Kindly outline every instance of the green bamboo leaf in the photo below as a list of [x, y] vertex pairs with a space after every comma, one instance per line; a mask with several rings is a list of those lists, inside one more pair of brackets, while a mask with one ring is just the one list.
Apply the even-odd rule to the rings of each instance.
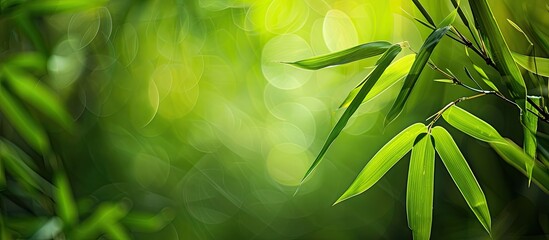
[[449, 79], [436, 79], [433, 81], [443, 83], [454, 84], [454, 81]]
[[67, 113], [58, 97], [50, 90], [39, 81], [38, 81], [31, 75], [12, 66], [5, 66], [3, 69], [8, 81], [7, 82], [12, 88], [15, 93], [23, 100], [29, 104], [49, 118], [53, 120], [61, 126], [70, 131], [73, 129], [73, 124], [72, 119], [68, 113]]
[[432, 129], [432, 135], [434, 139], [437, 152], [453, 180], [469, 206], [488, 233], [491, 233], [491, 219], [486, 199], [484, 194], [481, 188], [467, 162], [463, 156], [457, 145], [449, 133], [443, 128], [438, 126]]
[[458, 1], [457, 6], [454, 6], [455, 8], [452, 12], [445, 17], [437, 26], [439, 28], [452, 25], [455, 20], [456, 17], [458, 13], [459, 6], [459, 2]]
[[411, 68], [409, 72], [404, 81], [404, 84], [396, 100], [388, 114], [385, 120], [385, 125], [387, 125], [395, 119], [399, 115], [403, 108], [416, 82], [429, 59], [432, 52], [440, 40], [446, 33], [449, 29], [448, 26], [441, 28], [437, 29], [430, 34], [419, 51]]
[[434, 168], [435, 150], [432, 144], [430, 135], [426, 134], [413, 146], [410, 161], [406, 194], [406, 207], [409, 227], [412, 231], [413, 235], [413, 239], [417, 240], [422, 239], [429, 239], [430, 237], [432, 222], [433, 196], [434, 184]]
[[[508, 163], [515, 168], [527, 176], [527, 172], [525, 168], [525, 163], [533, 161], [524, 151], [524, 150], [517, 145], [512, 141], [505, 138], [505, 143], [490, 143], [491, 147]], [[545, 193], [549, 194], [549, 170], [545, 166], [535, 160], [532, 172], [532, 181], [542, 189]]]
[[394, 44], [384, 41], [377, 41], [359, 45], [348, 49], [336, 52], [321, 56], [311, 58], [294, 62], [286, 63], [298, 67], [311, 70], [315, 70], [331, 66], [339, 65], [352, 62], [363, 59], [375, 56], [380, 55], [387, 51]]
[[73, 226], [78, 219], [78, 214], [76, 206], [71, 189], [70, 190], [70, 185], [65, 174], [60, 172], [55, 175], [54, 183], [57, 188], [55, 192], [55, 197], [56, 201], [57, 212], [59, 216], [63, 221], [65, 225]]
[[[538, 124], [538, 118], [536, 115], [538, 112], [536, 108], [531, 104], [527, 102], [527, 109], [531, 111], [525, 112], [526, 116], [524, 120], [524, 144], [523, 146], [524, 152], [532, 158], [532, 161], [525, 162], [525, 165], [528, 179], [530, 184], [532, 177], [532, 172], [536, 155], [536, 148], [537, 144], [536, 135]], [[539, 105], [540, 101], [540, 98], [530, 98], [535, 104]]]
[[336, 204], [362, 193], [367, 190], [383, 177], [385, 173], [389, 171], [398, 161], [412, 149], [415, 140], [419, 134], [428, 132], [425, 125], [421, 123], [416, 123], [403, 130], [382, 147], [371, 159], [366, 165], [351, 185], [334, 204]]
[[466, 26], [470, 26], [467, 18], [462, 10], [460, 6], [460, 2], [458, 2], [455, 0], [451, 0], [453, 7], [457, 9], [459, 14], [460, 18], [464, 24]]
[[[392, 86], [404, 78], [409, 71], [415, 58], [415, 54], [410, 54], [401, 58], [389, 65], [385, 71], [381, 76], [377, 82], [368, 93], [364, 99], [362, 103], [365, 103], [369, 101], [379, 95]], [[360, 90], [363, 85], [364, 85], [365, 81], [362, 81], [359, 85], [352, 90], [340, 106], [340, 108], [347, 108]]]
[[425, 18], [431, 25], [431, 26], [435, 26], [435, 24], [433, 20], [429, 14], [423, 6], [419, 1], [420, 0], [412, 0], [414, 4], [422, 14]]
[[113, 224], [106, 226], [105, 231], [110, 237], [112, 239], [122, 240], [131, 239], [129, 235], [125, 229], [119, 224]]
[[511, 26], [512, 26], [518, 31], [523, 34], [525, 38], [529, 43], [532, 47], [533, 45], [533, 43], [532, 42], [525, 32], [515, 23], [512, 20], [508, 19], [507, 20]]
[[345, 111], [332, 130], [329, 135], [321, 150], [303, 178], [302, 182], [308, 177], [318, 164], [327, 150], [331, 144], [341, 132], [347, 123], [350, 118], [358, 108], [367, 94], [372, 88], [385, 70], [388, 66], [398, 54], [401, 50], [400, 45], [396, 44], [389, 49], [385, 53], [378, 62], [379, 63], [374, 69], [366, 78], [365, 84], [360, 90], [349, 106]]
[[40, 125], [31, 118], [23, 107], [19, 105], [13, 97], [0, 86], [0, 110], [5, 114], [3, 114], [6, 118], [25, 140], [32, 147], [36, 150], [41, 153], [46, 153], [49, 149], [49, 141], [47, 137], [46, 133]]
[[473, 63], [473, 67], [478, 74], [480, 75], [482, 80], [492, 89], [496, 91], [499, 91], [495, 85], [489, 78], [483, 69], [478, 66], [474, 64]]
[[48, 193], [52, 186], [29, 166], [22, 158], [24, 157], [19, 154], [17, 149], [15, 149], [15, 146], [1, 139], [0, 140], [0, 157], [2, 160], [3, 165], [6, 171], [8, 172], [18, 181], [34, 188], [44, 193]]
[[141, 213], [133, 213], [135, 212], [130, 213], [123, 219], [121, 221], [124, 225], [131, 229], [134, 229], [143, 232], [143, 231], [148, 232], [155, 232], [160, 230], [166, 226], [170, 222], [173, 220], [174, 216], [173, 212], [169, 209], [163, 209], [159, 214]]
[[501, 32], [493, 14], [486, 0], [478, 0], [469, 2], [475, 21], [478, 25], [482, 35], [490, 40], [488, 43], [491, 51], [490, 53], [499, 72], [513, 99], [519, 106], [524, 113], [526, 110], [526, 91], [525, 82], [513, 58], [506, 42]]
[[446, 122], [461, 131], [470, 136], [486, 142], [503, 142], [504, 140], [496, 130], [490, 125], [479, 118], [468, 112], [454, 105], [445, 111], [442, 115]]
[[[522, 67], [528, 71], [541, 76], [548, 77], [549, 77], [549, 59], [547, 58], [528, 56], [513, 52], [512, 54], [515, 61]], [[537, 68], [536, 70], [536, 66], [537, 64]]]

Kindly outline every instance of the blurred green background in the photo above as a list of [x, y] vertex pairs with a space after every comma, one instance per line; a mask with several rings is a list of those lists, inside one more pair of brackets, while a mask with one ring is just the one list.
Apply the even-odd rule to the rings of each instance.
[[[371, 190], [346, 202], [332, 206], [373, 154], [399, 131], [412, 123], [421, 122], [451, 101], [471, 93], [460, 88], [433, 82], [438, 74], [426, 68], [400, 119], [383, 129], [383, 120], [399, 89], [395, 86], [359, 109], [318, 168], [293, 197], [297, 186], [341, 113], [337, 108], [349, 91], [367, 75], [376, 58], [317, 71], [304, 70], [279, 63], [332, 52], [375, 40], [406, 41], [417, 51], [430, 30], [409, 19], [404, 11], [419, 17], [411, 1], [397, 0], [338, 1], [320, 0], [170, 0], [142, 1], [116, 0], [95, 7], [35, 16], [32, 23], [37, 25], [48, 57], [47, 72], [39, 78], [58, 94], [76, 122], [76, 133], [69, 134], [53, 126], [47, 128], [53, 147], [62, 160], [79, 207], [92, 206], [103, 201], [127, 201], [135, 210], [151, 212], [167, 211], [176, 217], [158, 232], [131, 231], [131, 237], [146, 239], [344, 239], [404, 239], [412, 237], [406, 223], [405, 192], [408, 158], [404, 158]], [[468, 160], [487, 197], [493, 221], [493, 237], [544, 239], [549, 236], [549, 198], [534, 185], [528, 189], [526, 178], [502, 161], [488, 145], [465, 136], [448, 127]], [[490, 239], [437, 159], [435, 182], [433, 239]], [[546, 0], [522, 1], [491, 1], [491, 5], [511, 49], [525, 54], [528, 46], [521, 35], [506, 22], [507, 18], [543, 36], [549, 36], [549, 17]], [[493, 96], [461, 104], [465, 108], [490, 123], [503, 135], [521, 143], [522, 135], [516, 109]], [[465, 79], [464, 66], [471, 66], [461, 45], [444, 37], [431, 59]], [[1, 57], [18, 52], [35, 50], [36, 46], [4, 18], [0, 23]], [[424, 0], [425, 5], [437, 23], [452, 10], [450, 1]], [[22, 211], [8, 204], [3, 206], [5, 215], [18, 217]], [[4, 123], [2, 135], [17, 142], [18, 136]], [[487, 74], [496, 79], [496, 71]], [[41, 175], [50, 176], [47, 169]]]

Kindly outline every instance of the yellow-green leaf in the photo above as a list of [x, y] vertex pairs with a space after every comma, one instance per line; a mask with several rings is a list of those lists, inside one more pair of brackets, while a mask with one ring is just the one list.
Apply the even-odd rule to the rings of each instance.
[[[513, 57], [516, 62], [517, 63], [522, 67], [528, 71], [544, 77], [549, 77], [549, 59], [547, 58], [528, 56], [517, 53], [513, 53]], [[537, 70], [536, 68], [537, 65]]]
[[[391, 64], [380, 77], [377, 82], [368, 93], [364, 99], [362, 103], [365, 103], [379, 95], [392, 86], [404, 78], [409, 71], [415, 58], [415, 54], [409, 54], [399, 59]], [[340, 108], [344, 108], [348, 107], [351, 102], [357, 94], [363, 85], [364, 85], [365, 81], [362, 81], [359, 85], [352, 90], [340, 106]]]
[[484, 121], [470, 113], [454, 105], [445, 111], [442, 116], [449, 124], [461, 131], [469, 135], [482, 141], [489, 142], [503, 142], [503, 139], [497, 131], [490, 125]]
[[[536, 134], [538, 126], [538, 118], [536, 115], [538, 112], [536, 108], [531, 104], [527, 102], [527, 109], [531, 111], [525, 112], [526, 116], [525, 116], [523, 124], [524, 124], [523, 130], [524, 134], [524, 142], [523, 147], [524, 151], [532, 160], [525, 162], [526, 172], [530, 183], [532, 176], [532, 172], [536, 155], [536, 149], [537, 145]], [[530, 98], [534, 103], [539, 105], [540, 101], [540, 98]]]
[[315, 70], [331, 66], [339, 65], [352, 62], [363, 59], [383, 54], [386, 51], [394, 44], [384, 41], [377, 41], [359, 45], [351, 48], [336, 52], [325, 55], [288, 63], [297, 67], [311, 70]]
[[60, 217], [63, 221], [65, 225], [71, 226], [75, 224], [78, 218], [78, 214], [75, 202], [73, 196], [71, 188], [70, 190], [70, 185], [65, 174], [60, 172], [58, 172], [55, 177], [55, 186], [58, 188], [55, 192], [57, 212]]
[[335, 203], [336, 204], [343, 201], [360, 194], [367, 190], [371, 187], [384, 176], [386, 172], [390, 170], [398, 161], [412, 149], [414, 141], [419, 134], [428, 132], [425, 125], [421, 123], [416, 123], [405, 129], [395, 136], [386, 144], [373, 156], [350, 186]]
[[481, 188], [467, 162], [463, 156], [457, 145], [449, 133], [443, 128], [438, 126], [432, 129], [432, 133], [435, 143], [436, 150], [441, 159], [453, 180], [469, 206], [488, 233], [491, 233], [491, 219], [486, 199], [484, 194]]
[[321, 160], [323, 156], [329, 147], [341, 132], [346, 125], [350, 118], [358, 108], [367, 94], [372, 88], [385, 70], [388, 66], [398, 54], [402, 50], [399, 44], [395, 44], [382, 56], [378, 62], [379, 63], [376, 67], [366, 78], [365, 84], [360, 90], [349, 106], [345, 111], [336, 124], [330, 133], [322, 148], [314, 161], [306, 173], [302, 180], [302, 182], [309, 176]]
[[406, 196], [406, 205], [409, 229], [411, 229], [415, 240], [426, 239], [430, 238], [432, 222], [433, 196], [434, 184], [434, 165], [435, 151], [431, 141], [431, 136], [426, 134], [413, 146], [410, 161], [410, 165], [409, 169]]
[[496, 91], [499, 91], [497, 87], [495, 85], [489, 78], [483, 69], [478, 66], [474, 64], [473, 63], [473, 67], [478, 74], [480, 75], [482, 80], [492, 89]]

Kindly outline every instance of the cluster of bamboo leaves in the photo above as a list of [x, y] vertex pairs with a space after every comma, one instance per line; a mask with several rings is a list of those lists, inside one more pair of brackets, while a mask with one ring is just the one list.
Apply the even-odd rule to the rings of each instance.
[[[406, 43], [393, 43], [382, 41], [367, 43], [335, 53], [289, 63], [297, 67], [312, 70], [333, 66], [381, 55], [374, 68], [365, 79], [352, 90], [340, 106], [346, 109], [333, 128], [316, 158], [304, 176], [302, 182], [308, 177], [317, 166], [330, 146], [341, 132], [360, 105], [381, 94], [384, 90], [402, 80], [403, 85], [385, 120], [385, 125], [389, 124], [399, 116], [423, 70], [428, 66], [442, 73], [446, 78], [435, 81], [461, 86], [471, 90], [475, 95], [459, 98], [445, 106], [433, 116], [430, 124], [416, 123], [403, 130], [382, 147], [369, 161], [350, 186], [335, 203], [336, 204], [362, 193], [370, 188], [377, 182], [404, 156], [411, 150], [406, 199], [408, 223], [415, 239], [429, 239], [431, 230], [433, 198], [435, 151], [438, 155], [469, 206], [487, 232], [491, 234], [491, 218], [486, 198], [476, 178], [456, 143], [446, 129], [434, 125], [440, 117], [455, 128], [472, 137], [487, 143], [509, 164], [524, 174], [544, 191], [549, 194], [549, 179], [547, 141], [547, 135], [537, 131], [538, 123], [549, 124], [547, 104], [548, 96], [541, 93], [548, 91], [540, 91], [535, 95], [526, 91], [526, 80], [540, 89], [548, 86], [549, 60], [535, 56], [535, 47], [526, 34], [520, 27], [509, 20], [510, 24], [523, 34], [531, 46], [530, 50], [531, 56], [511, 52], [507, 45], [493, 14], [486, 0], [477, 0], [468, 2], [473, 18], [466, 16], [459, 2], [451, 1], [455, 9], [437, 25], [418, 0], [413, 1], [426, 20], [413, 17], [417, 22], [433, 30], [417, 53], [397, 58], [403, 47], [408, 47]], [[518, 108], [520, 112], [520, 122], [524, 130], [523, 148], [503, 136], [491, 125], [456, 105], [460, 102], [477, 98], [486, 95], [494, 95]], [[439, 42], [445, 35], [464, 45], [468, 55], [473, 63], [474, 70], [491, 90], [486, 90], [465, 85], [449, 70], [445, 71], [440, 69], [429, 59]], [[507, 93], [500, 92], [493, 80], [489, 79], [484, 69], [469, 56], [471, 50], [484, 60], [487, 66], [495, 69], [501, 76], [501, 84], [507, 89]], [[453, 24], [458, 16], [471, 34], [473, 41], [469, 41]], [[466, 74], [475, 82], [473, 74], [465, 67]], [[526, 71], [523, 75], [519, 66]]]
[[[6, 35], [0, 41], [6, 41], [11, 34], [19, 34], [18, 38], [31, 42], [32, 47], [24, 47], [0, 58], [0, 122], [17, 133], [16, 137], [0, 137], [0, 184], [1, 202], [17, 205], [24, 212], [12, 215], [3, 205], [0, 209], [0, 239], [24, 238], [39, 239], [52, 239], [62, 237], [73, 239], [86, 239], [95, 238], [105, 234], [111, 239], [130, 239], [128, 229], [144, 232], [153, 232], [162, 229], [173, 217], [169, 211], [162, 212], [158, 214], [130, 211], [131, 202], [125, 200], [99, 203], [95, 206], [87, 206], [76, 201], [71, 189], [71, 185], [63, 166], [63, 160], [59, 159], [50, 141], [49, 133], [43, 121], [48, 121], [62, 128], [67, 133], [73, 133], [76, 127], [74, 122], [58, 95], [38, 78], [47, 74], [46, 66], [49, 51], [35, 21], [45, 15], [88, 9], [103, 5], [105, 1], [80, 1], [70, 0], [66, 1], [48, 0], [19, 1], [1, 0], [0, 5], [0, 27]], [[48, 169], [40, 168], [38, 163], [45, 160]], [[53, 176], [49, 180], [42, 176]]]

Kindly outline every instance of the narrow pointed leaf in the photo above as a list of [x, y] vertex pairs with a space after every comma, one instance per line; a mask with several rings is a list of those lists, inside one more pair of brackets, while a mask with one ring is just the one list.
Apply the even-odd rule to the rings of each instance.
[[8, 172], [18, 181], [34, 188], [42, 192], [47, 193], [52, 187], [50, 183], [43, 178], [30, 167], [28, 165], [17, 152], [12, 145], [0, 139], [0, 157], [2, 160], [3, 165], [7, 172]]
[[464, 133], [469, 135], [482, 141], [489, 142], [503, 142], [503, 139], [497, 131], [490, 125], [484, 121], [470, 113], [454, 105], [445, 111], [442, 115], [446, 122]]
[[[409, 71], [415, 58], [415, 54], [409, 54], [399, 59], [391, 64], [385, 71], [381, 76], [377, 82], [368, 93], [364, 99], [362, 103], [365, 103], [379, 95], [392, 86], [396, 83], [403, 79]], [[340, 106], [340, 108], [347, 108], [360, 90], [363, 85], [364, 85], [365, 81], [362, 81], [358, 86], [351, 91], [343, 102]]]
[[529, 43], [532, 47], [533, 45], [533, 43], [532, 42], [524, 31], [515, 23], [512, 20], [508, 19], [507, 20], [511, 26], [512, 26], [518, 31], [523, 34], [525, 38]]
[[473, 63], [473, 67], [478, 74], [480, 75], [482, 80], [492, 89], [496, 91], [499, 91], [497, 87], [495, 85], [489, 78], [483, 69], [478, 66], [474, 64]]
[[4, 72], [8, 80], [8, 84], [12, 87], [13, 91], [23, 100], [49, 118], [53, 120], [61, 126], [70, 131], [73, 127], [73, 123], [71, 117], [65, 110], [59, 98], [49, 89], [31, 75], [16, 68], [11, 66], [4, 67]]
[[406, 205], [409, 228], [413, 231], [413, 239], [418, 240], [430, 238], [432, 222], [433, 196], [434, 184], [434, 165], [435, 151], [431, 140], [431, 136], [428, 134], [422, 137], [413, 147], [410, 159], [406, 196]]
[[457, 9], [459, 14], [460, 18], [464, 24], [465, 26], [469, 26], [469, 22], [463, 11], [459, 5], [461, 4], [455, 0], [451, 0], [453, 7]]
[[343, 201], [360, 194], [367, 190], [377, 182], [405, 155], [413, 148], [414, 141], [419, 134], [428, 132], [425, 125], [420, 123], [416, 123], [405, 129], [395, 136], [386, 144], [373, 156], [350, 186], [335, 203], [336, 204]]
[[129, 209], [124, 203], [120, 203], [116, 204], [112, 203], [103, 203], [98, 207], [92, 215], [81, 224], [79, 226], [75, 233], [76, 239], [84, 239], [95, 238], [101, 234], [107, 232], [110, 225], [117, 225], [120, 220], [127, 215]]
[[46, 68], [46, 61], [45, 57], [41, 54], [37, 52], [26, 52], [22, 53], [18, 53], [16, 56], [10, 57], [7, 61], [9, 64], [23, 69], [36, 71], [39, 72], [45, 72]]
[[433, 81], [443, 83], [454, 84], [454, 81], [449, 79], [436, 79]]
[[394, 44], [384, 41], [377, 41], [374, 42], [363, 44], [344, 50], [336, 52], [321, 56], [315, 57], [308, 59], [287, 63], [298, 67], [311, 70], [315, 70], [331, 66], [339, 65], [352, 62], [363, 59], [383, 54], [388, 49]]
[[[538, 126], [538, 117], [536, 116], [537, 112], [536, 108], [531, 104], [527, 102], [527, 107], [530, 111], [525, 112], [526, 115], [524, 123], [524, 142], [523, 147], [524, 151], [527, 155], [531, 157], [531, 161], [525, 162], [525, 165], [528, 179], [530, 184], [532, 176], [532, 172], [536, 155], [536, 146], [537, 148], [536, 134]], [[534, 103], [539, 105], [539, 98], [531, 98]]]
[[2, 111], [3, 115], [17, 131], [26, 141], [29, 145], [39, 152], [42, 153], [47, 152], [49, 148], [49, 141], [47, 137], [46, 133], [38, 123], [34, 119], [30, 117], [26, 111], [5, 89], [0, 86], [0, 110]]
[[524, 113], [526, 110], [526, 91], [525, 82], [513, 58], [506, 42], [502, 34], [494, 16], [486, 0], [477, 0], [469, 2], [473, 15], [481, 33], [484, 37], [490, 40], [488, 43], [490, 48], [490, 53], [497, 68], [514, 101], [519, 105]]
[[416, 82], [429, 59], [432, 52], [440, 40], [446, 33], [449, 29], [449, 27], [445, 27], [434, 30], [428, 37], [419, 51], [411, 68], [409, 72], [404, 81], [404, 84], [396, 100], [388, 114], [385, 120], [385, 125], [387, 125], [395, 119], [399, 115], [403, 108]]
[[452, 25], [455, 20], [456, 17], [458, 12], [459, 6], [454, 9], [454, 10], [441, 21], [437, 26], [439, 28]]
[[73, 226], [76, 222], [78, 217], [78, 213], [71, 189], [70, 190], [70, 185], [65, 174], [63, 173], [57, 173], [55, 177], [55, 186], [57, 187], [57, 191], [55, 193], [57, 212], [60, 217], [63, 221], [65, 225]]
[[441, 159], [453, 180], [469, 206], [488, 233], [491, 233], [491, 219], [486, 199], [484, 194], [481, 188], [467, 162], [463, 156], [457, 145], [449, 133], [443, 128], [438, 126], [432, 129], [432, 133], [435, 143], [436, 150]]
[[[549, 77], [549, 59], [547, 58], [528, 56], [517, 53], [513, 53], [513, 57], [516, 62], [517, 63], [522, 67], [528, 71], [541, 76], [548, 77]], [[537, 64], [537, 68], [536, 70], [536, 66]]]
[[[525, 163], [528, 162], [533, 161], [524, 151], [524, 150], [517, 145], [512, 141], [508, 139], [504, 139], [506, 143], [490, 143], [491, 147], [508, 163], [527, 176], [527, 173], [525, 167]], [[536, 161], [535, 160], [532, 172], [532, 181], [542, 189], [545, 193], [549, 194], [549, 170], [542, 164]]]
[[329, 135], [321, 150], [301, 181], [306, 179], [316, 167], [331, 144], [337, 137], [341, 132], [346, 125], [350, 118], [358, 108], [367, 94], [372, 88], [385, 70], [401, 50], [401, 45], [395, 44], [383, 55], [375, 69], [367, 76], [364, 86], [360, 90], [349, 106], [345, 111], [332, 130]]
[[419, 1], [420, 0], [412, 0], [414, 4], [422, 14], [425, 18], [431, 25], [431, 26], [435, 26], [435, 24], [433, 20], [429, 14], [423, 6]]

